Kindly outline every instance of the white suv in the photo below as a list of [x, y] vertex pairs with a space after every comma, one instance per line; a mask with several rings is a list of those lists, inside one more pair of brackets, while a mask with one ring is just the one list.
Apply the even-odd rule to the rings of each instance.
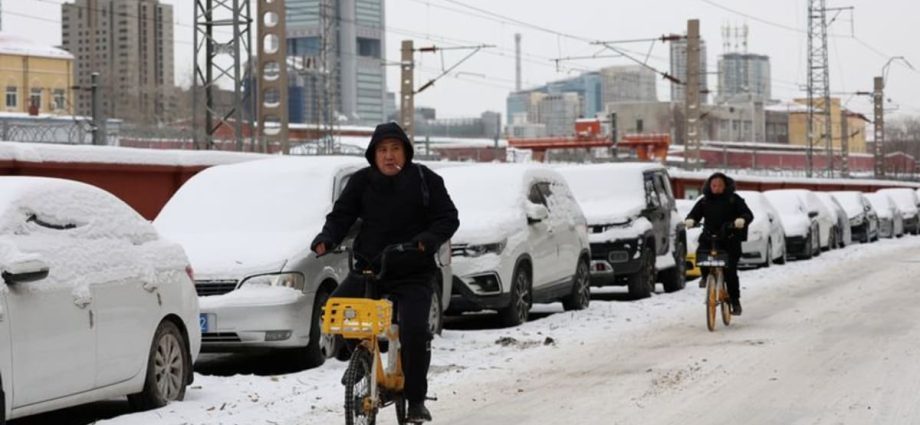
[[501, 164], [484, 164], [440, 170], [450, 195], [459, 211], [460, 227], [452, 243], [454, 282], [449, 312], [456, 312], [490, 309], [498, 310], [504, 325], [517, 325], [527, 320], [529, 309], [534, 302], [553, 302], [561, 300], [567, 310], [587, 308], [590, 300], [589, 277], [590, 252], [585, 218], [562, 176], [553, 170], [537, 165]]

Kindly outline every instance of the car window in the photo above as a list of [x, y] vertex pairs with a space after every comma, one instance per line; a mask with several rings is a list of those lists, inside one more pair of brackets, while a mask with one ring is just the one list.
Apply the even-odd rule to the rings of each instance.
[[652, 208], [657, 208], [661, 206], [660, 199], [651, 175], [645, 175], [644, 184], [645, 184], [646, 206]]
[[531, 185], [528, 196], [529, 201], [535, 204], [541, 204], [547, 206], [546, 200], [540, 187], [539, 188], [540, 183], [535, 183]]
[[658, 193], [660, 205], [667, 209], [671, 209], [672, 207], [671, 202], [672, 196], [670, 191], [670, 187], [669, 183], [663, 174], [656, 172], [654, 180], [655, 186]]

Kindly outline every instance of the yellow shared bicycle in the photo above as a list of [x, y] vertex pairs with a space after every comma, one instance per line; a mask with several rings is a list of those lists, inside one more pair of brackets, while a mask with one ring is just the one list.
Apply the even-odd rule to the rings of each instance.
[[[370, 269], [361, 270], [357, 272], [364, 280], [366, 298], [330, 298], [324, 306], [322, 332], [331, 335], [340, 335], [346, 339], [359, 341], [352, 354], [344, 377], [346, 425], [371, 425], [375, 423], [377, 412], [390, 405], [395, 405], [397, 420], [400, 425], [415, 423], [407, 421], [407, 401], [403, 395], [404, 379], [400, 350], [398, 325], [393, 322], [393, 305], [390, 300], [382, 299], [376, 283], [384, 277], [386, 270], [386, 257], [389, 253], [410, 251], [419, 249], [409, 243], [387, 247], [381, 254], [381, 271], [377, 273]], [[388, 347], [385, 361], [381, 348], [381, 339], [387, 341]], [[350, 258], [349, 263], [353, 269], [354, 260]]]

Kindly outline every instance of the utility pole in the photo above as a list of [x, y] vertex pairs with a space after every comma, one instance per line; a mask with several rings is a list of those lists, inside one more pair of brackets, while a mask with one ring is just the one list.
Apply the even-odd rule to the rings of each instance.
[[91, 75], [91, 84], [92, 120], [92, 137], [93, 145], [106, 145], [106, 140], [105, 119], [102, 114], [102, 108], [100, 96], [99, 79], [101, 75], [97, 72], [93, 72]]
[[845, 178], [849, 177], [849, 166], [848, 159], [849, 143], [848, 112], [843, 108], [841, 108], [841, 126], [840, 130], [841, 138], [841, 177]]
[[414, 84], [414, 44], [412, 40], [403, 40], [401, 46], [401, 89], [400, 94], [401, 98], [400, 105], [400, 124], [411, 142], [414, 143], [414, 97], [415, 93]]
[[685, 104], [685, 151], [684, 156], [685, 168], [689, 168], [688, 163], [691, 151], [693, 159], [693, 168], [698, 168], [700, 164], [700, 133], [699, 129], [700, 113], [700, 51], [700, 27], [698, 19], [692, 19], [687, 22], [687, 69]]
[[874, 77], [873, 105], [874, 115], [874, 177], [881, 178], [885, 176], [883, 149], [884, 137], [884, 81], [882, 76]]
[[[289, 118], [288, 89], [285, 22], [285, 0], [258, 0], [258, 16], [264, 17], [257, 20], [258, 38], [258, 81], [254, 86], [258, 88], [258, 128], [263, 152], [269, 152], [269, 147], [277, 143], [281, 144], [283, 154], [289, 154], [288, 124]], [[253, 74], [252, 80], [257, 79]]]

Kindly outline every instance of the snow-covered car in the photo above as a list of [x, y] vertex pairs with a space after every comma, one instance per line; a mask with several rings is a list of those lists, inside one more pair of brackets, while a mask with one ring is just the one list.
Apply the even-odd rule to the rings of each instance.
[[439, 171], [459, 212], [460, 226], [452, 242], [454, 283], [449, 313], [483, 310], [498, 310], [503, 325], [516, 325], [524, 322], [533, 303], [562, 301], [566, 310], [585, 309], [590, 302], [589, 272], [590, 256], [586, 220], [563, 177], [557, 172], [539, 165], [509, 164], [481, 164], [464, 167], [451, 167]]
[[886, 193], [869, 193], [865, 195], [872, 205], [878, 216], [879, 228], [879, 237], [884, 238], [889, 238], [900, 237], [904, 234], [903, 218], [900, 210]]
[[617, 163], [570, 166], [557, 169], [564, 175], [588, 220], [592, 258], [592, 284], [597, 286], [610, 285], [627, 285], [631, 297], [640, 298], [651, 296], [657, 282], [662, 282], [666, 292], [677, 291], [685, 287], [687, 240], [682, 218], [678, 215], [666, 167], [653, 163]]
[[837, 224], [837, 220], [833, 211], [827, 208], [823, 202], [821, 202], [813, 191], [804, 189], [780, 189], [783, 191], [796, 194], [802, 201], [808, 213], [818, 212], [815, 218], [819, 226], [819, 234], [820, 248], [824, 250], [832, 249], [837, 247], [837, 242], [838, 232], [836, 228]]
[[888, 189], [881, 189], [876, 192], [883, 193], [890, 197], [901, 211], [903, 221], [904, 231], [915, 235], [920, 234], [920, 205], [920, 198], [918, 198], [917, 192], [912, 189], [906, 188], [892, 188]]
[[838, 191], [830, 193], [840, 204], [847, 214], [852, 233], [853, 240], [865, 243], [877, 240], [879, 237], [878, 215], [870, 202], [863, 193], [856, 191]]
[[[184, 246], [196, 271], [195, 285], [201, 304], [200, 328], [203, 335], [203, 350], [210, 352], [228, 352], [272, 349], [287, 351], [294, 365], [303, 368], [317, 366], [333, 355], [337, 349], [334, 338], [320, 334], [322, 305], [348, 273], [348, 254], [336, 251], [318, 258], [310, 251], [309, 244], [322, 227], [335, 200], [352, 174], [368, 164], [362, 157], [285, 157], [210, 167], [186, 182], [164, 207], [153, 223], [161, 233]], [[432, 303], [432, 328], [438, 332], [450, 287], [449, 268], [445, 268], [438, 283], [442, 290], [432, 294], [439, 301]], [[449, 248], [446, 243], [440, 253], [449, 257]]]
[[829, 210], [835, 215], [837, 222], [837, 247], [842, 248], [851, 244], [852, 242], [852, 231], [849, 225], [849, 219], [847, 213], [837, 200], [829, 192], [814, 192], [817, 197], [825, 206]]
[[784, 264], [786, 260], [785, 234], [783, 229], [781, 216], [762, 193], [754, 191], [738, 191], [737, 194], [743, 198], [754, 215], [754, 219], [749, 226], [747, 240], [742, 243], [742, 255], [739, 263], [743, 265], [753, 265], [765, 267], [769, 267], [771, 263]]
[[[686, 252], [687, 269], [685, 275], [689, 278], [701, 277], [701, 270], [696, 264], [696, 253], [699, 243], [699, 238], [702, 233], [702, 226], [698, 226], [686, 230]], [[698, 200], [677, 199], [675, 201], [679, 217], [684, 219], [690, 212]]]
[[779, 214], [785, 237], [787, 258], [807, 259], [819, 255], [821, 251], [818, 219], [819, 212], [808, 208], [800, 195], [793, 190], [771, 190], [762, 193]]
[[161, 407], [172, 401], [182, 399], [193, 378], [192, 366], [199, 353], [201, 338], [198, 325], [198, 305], [187, 257], [179, 245], [161, 238], [151, 224], [118, 198], [98, 188], [69, 180], [26, 177], [0, 177], [0, 374], [2, 384], [0, 424], [6, 420], [90, 402], [127, 395], [132, 406], [140, 410]]

